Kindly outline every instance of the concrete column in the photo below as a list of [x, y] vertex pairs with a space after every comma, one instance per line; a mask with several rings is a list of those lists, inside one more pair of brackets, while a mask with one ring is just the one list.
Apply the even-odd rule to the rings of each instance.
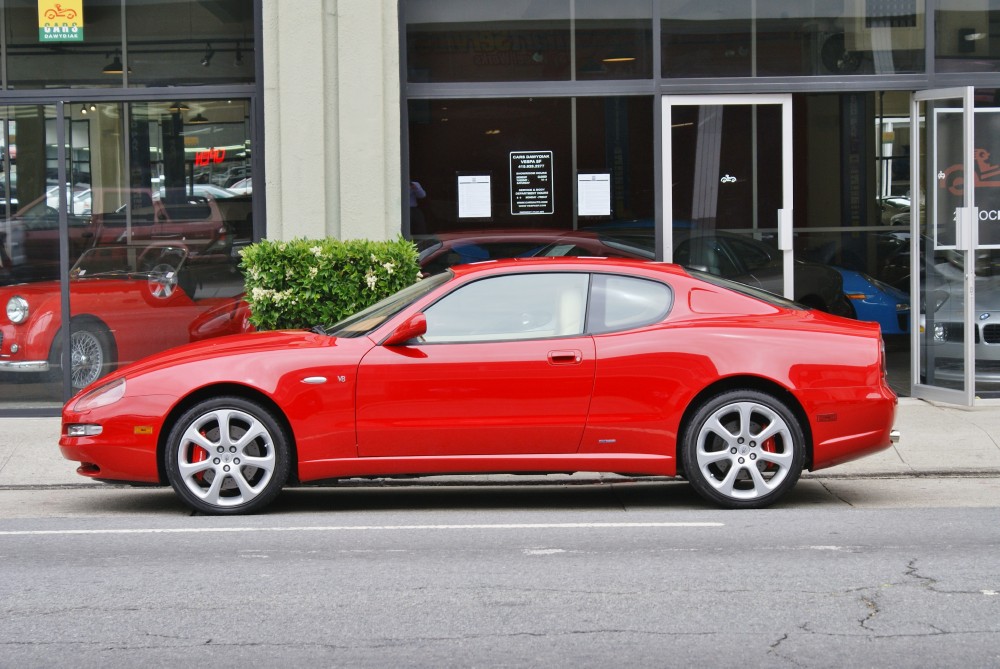
[[396, 0], [290, 0], [279, 3], [264, 3], [264, 96], [268, 238], [321, 237], [386, 239], [394, 237], [400, 232], [400, 149], [399, 42]]

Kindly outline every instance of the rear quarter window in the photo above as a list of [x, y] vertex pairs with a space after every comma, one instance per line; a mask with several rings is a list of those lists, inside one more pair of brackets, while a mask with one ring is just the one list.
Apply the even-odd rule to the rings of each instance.
[[639, 328], [662, 321], [669, 312], [673, 302], [673, 293], [670, 287], [657, 281], [625, 276], [595, 274], [593, 282], [588, 330], [594, 334], [598, 334]]

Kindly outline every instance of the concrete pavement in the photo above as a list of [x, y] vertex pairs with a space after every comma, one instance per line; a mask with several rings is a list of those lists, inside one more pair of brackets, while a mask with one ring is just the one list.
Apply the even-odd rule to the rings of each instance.
[[[935, 404], [920, 400], [905, 398], [900, 400], [895, 426], [901, 433], [900, 442], [890, 449], [862, 459], [813, 473], [805, 473], [805, 477], [848, 477], [879, 476], [884, 477], [977, 475], [1000, 476], [1000, 403], [992, 403], [971, 409]], [[87, 485], [101, 485], [74, 473], [78, 464], [63, 459], [58, 448], [60, 425], [59, 418], [0, 418], [0, 487]], [[554, 477], [535, 477], [551, 484]], [[588, 474], [576, 474], [572, 478], [576, 480]], [[525, 477], [517, 477], [518, 482], [527, 482]]]

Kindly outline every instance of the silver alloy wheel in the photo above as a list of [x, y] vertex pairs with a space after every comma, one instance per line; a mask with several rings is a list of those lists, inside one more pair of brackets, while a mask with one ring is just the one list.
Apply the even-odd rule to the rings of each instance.
[[185, 488], [199, 500], [215, 509], [222, 509], [247, 505], [264, 492], [272, 479], [277, 461], [274, 437], [266, 426], [251, 413], [231, 408], [217, 408], [200, 415], [188, 423], [176, 446], [177, 473]]
[[71, 357], [71, 371], [72, 387], [80, 389], [101, 377], [107, 361], [107, 356], [102, 342], [95, 332], [83, 328], [72, 332], [70, 345]]
[[789, 427], [779, 413], [765, 404], [753, 401], [738, 401], [725, 404], [713, 412], [700, 426], [695, 450], [697, 465], [703, 479], [717, 492], [727, 498], [735, 500], [754, 500], [776, 491], [795, 466], [795, 440]]

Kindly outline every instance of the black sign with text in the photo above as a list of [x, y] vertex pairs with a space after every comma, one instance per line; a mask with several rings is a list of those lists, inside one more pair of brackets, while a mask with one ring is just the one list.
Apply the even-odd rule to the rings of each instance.
[[554, 213], [552, 182], [552, 151], [522, 151], [510, 153], [511, 211], [511, 215], [534, 215]]

